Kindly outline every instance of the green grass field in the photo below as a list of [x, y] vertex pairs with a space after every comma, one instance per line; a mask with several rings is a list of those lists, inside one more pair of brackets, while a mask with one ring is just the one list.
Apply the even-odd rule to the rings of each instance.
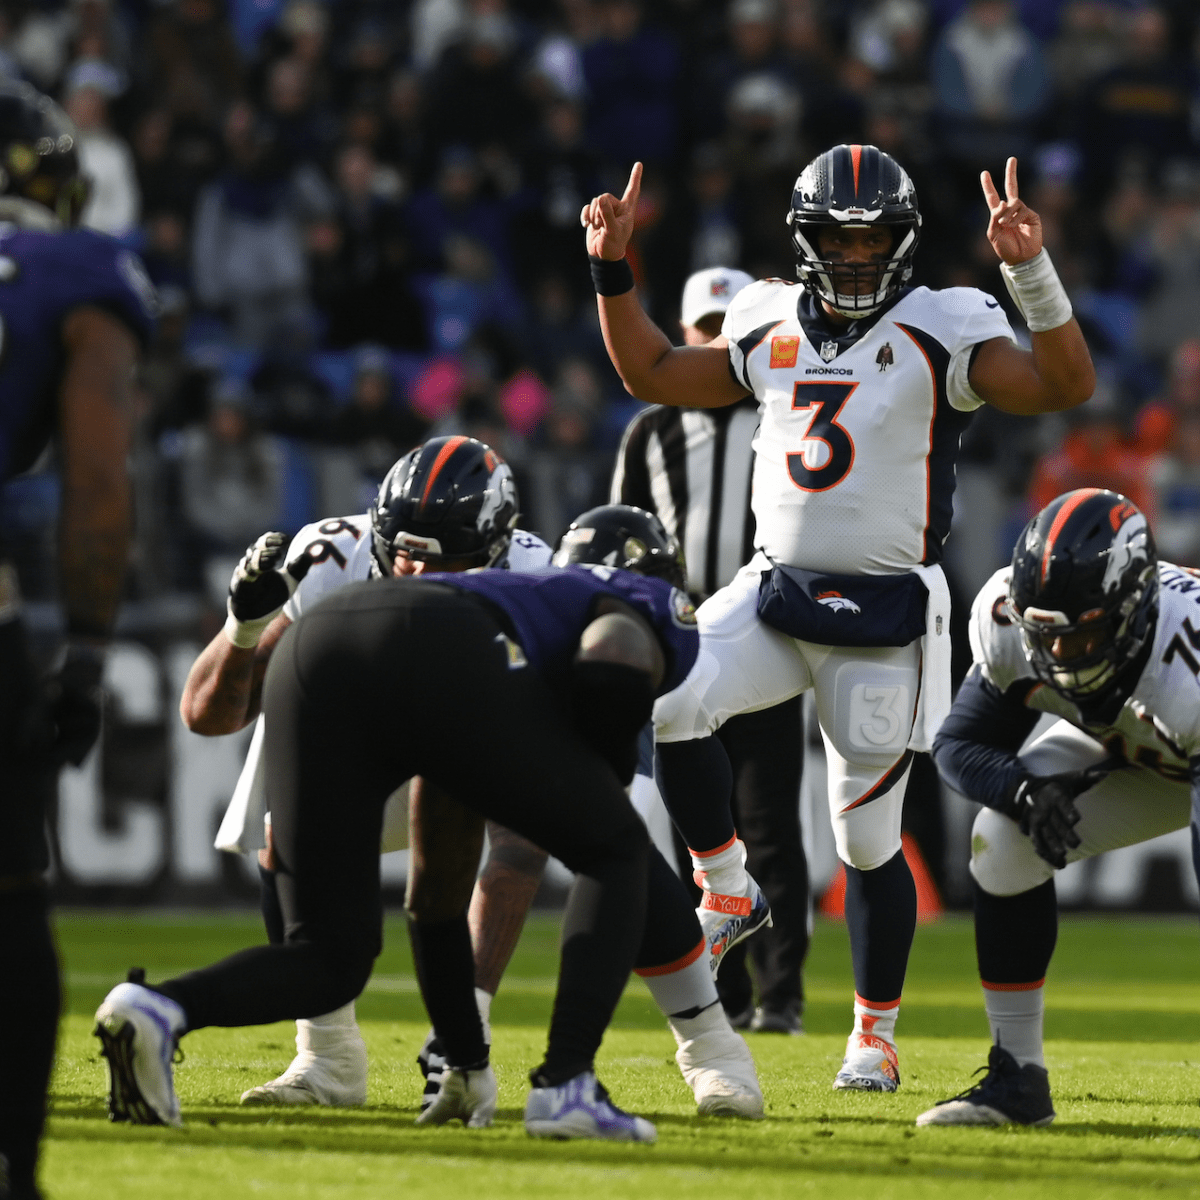
[[201, 1031], [184, 1039], [185, 1060], [175, 1071], [186, 1124], [182, 1130], [112, 1125], [105, 1113], [106, 1072], [92, 1033], [92, 1014], [105, 992], [135, 963], [157, 980], [262, 939], [254, 915], [220, 917], [60, 913], [57, 922], [68, 994], [43, 1163], [43, 1184], [50, 1200], [239, 1200], [492, 1197], [855, 1197], [864, 1200], [936, 1197], [1088, 1198], [1200, 1194], [1200, 928], [1192, 918], [1065, 918], [1048, 991], [1048, 1062], [1059, 1120], [1047, 1130], [915, 1129], [916, 1114], [963, 1087], [986, 1056], [987, 1040], [968, 920], [953, 917], [919, 928], [898, 1029], [903, 1087], [895, 1096], [832, 1092], [849, 1024], [852, 987], [845, 927], [819, 923], [807, 971], [806, 1037], [750, 1036], [767, 1100], [767, 1120], [746, 1123], [699, 1118], [673, 1062], [674, 1043], [639, 981], [631, 982], [598, 1059], [598, 1072], [619, 1104], [656, 1121], [660, 1140], [653, 1146], [534, 1142], [521, 1129], [526, 1073], [541, 1058], [556, 969], [556, 920], [533, 917], [494, 1007], [494, 1062], [501, 1087], [498, 1119], [490, 1131], [414, 1128], [421, 1082], [414, 1061], [427, 1027], [400, 919], [388, 919], [386, 948], [359, 1006], [372, 1069], [368, 1106], [357, 1110], [271, 1110], [239, 1108], [240, 1092], [277, 1074], [293, 1057], [292, 1025]]

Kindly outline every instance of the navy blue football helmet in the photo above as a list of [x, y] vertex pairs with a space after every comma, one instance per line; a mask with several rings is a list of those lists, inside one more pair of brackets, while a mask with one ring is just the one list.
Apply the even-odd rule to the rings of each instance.
[[435, 565], [443, 561], [467, 562], [470, 567], [488, 567], [499, 560], [508, 546], [519, 515], [518, 494], [510, 467], [493, 449], [472, 437], [448, 436], [430, 439], [398, 460], [385, 476], [370, 512], [374, 565], [384, 577], [390, 577], [397, 552]]
[[[794, 184], [791, 208], [786, 219], [797, 258], [797, 276], [806, 289], [843, 316], [860, 319], [873, 313], [895, 295], [911, 276], [921, 225], [915, 189], [908, 174], [891, 156], [873, 146], [840, 144], [820, 155], [806, 166]], [[853, 227], [888, 227], [894, 236], [888, 259], [876, 263], [849, 265], [822, 258], [818, 245], [819, 228], [833, 225]], [[859, 295], [857, 285], [863, 282], [870, 284]], [[851, 284], [852, 291], [839, 290], [839, 285]]]
[[1032, 519], [1021, 534], [1014, 549], [1008, 604], [1010, 615], [1018, 623], [1030, 663], [1038, 679], [1081, 707], [1093, 708], [1112, 699], [1124, 682], [1124, 669], [1137, 660], [1153, 636], [1158, 607], [1157, 550], [1145, 516], [1129, 499], [1113, 491], [1086, 487], [1059, 496]]

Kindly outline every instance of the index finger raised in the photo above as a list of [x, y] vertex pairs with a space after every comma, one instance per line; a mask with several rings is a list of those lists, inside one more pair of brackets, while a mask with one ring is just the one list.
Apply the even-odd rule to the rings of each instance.
[[643, 170], [643, 165], [640, 161], [633, 164], [628, 183], [622, 198], [622, 204], [635, 204], [640, 194], [640, 187]]

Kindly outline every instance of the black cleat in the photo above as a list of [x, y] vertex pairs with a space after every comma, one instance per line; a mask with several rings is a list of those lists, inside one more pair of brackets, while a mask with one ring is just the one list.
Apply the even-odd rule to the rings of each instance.
[[917, 1116], [916, 1125], [996, 1126], [1014, 1124], [1039, 1127], [1049, 1125], [1055, 1117], [1046, 1069], [1034, 1064], [1019, 1065], [1007, 1050], [995, 1045], [990, 1049], [985, 1076], [978, 1084]]

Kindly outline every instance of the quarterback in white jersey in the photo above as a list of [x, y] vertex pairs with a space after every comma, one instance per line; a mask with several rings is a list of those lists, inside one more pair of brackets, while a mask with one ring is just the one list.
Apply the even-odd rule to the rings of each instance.
[[983, 804], [972, 832], [977, 954], [993, 1042], [985, 1078], [967, 1092], [922, 1114], [918, 1124], [1045, 1125], [1055, 1118], [1042, 1051], [1043, 985], [1058, 931], [1054, 872], [1071, 862], [1193, 825], [1195, 835], [1200, 787], [1200, 574], [1158, 560], [1146, 518], [1128, 499], [1113, 492], [1091, 488], [1061, 495], [1028, 524], [1017, 544], [1011, 566], [997, 572], [977, 595], [970, 622], [975, 663], [936, 739], [934, 755], [944, 776], [965, 795]]
[[[201, 654], [189, 674], [180, 707], [184, 722], [194, 731], [210, 735], [230, 733], [259, 718], [245, 766], [217, 838], [217, 848], [238, 851], [259, 848], [264, 914], [272, 940], [283, 940], [271, 850], [261, 763], [262, 718], [259, 714], [262, 682], [271, 654], [288, 627], [319, 600], [346, 585], [384, 575], [420, 575], [427, 570], [456, 571], [488, 566], [527, 570], [548, 565], [552, 550], [535, 534], [512, 530], [519, 511], [511, 469], [492, 449], [474, 439], [458, 436], [431, 439], [392, 466], [370, 513], [330, 519], [304, 527], [289, 544], [284, 534], [266, 534], [251, 548], [233, 576], [227, 625]], [[366, 1097], [367, 1061], [352, 1002], [336, 1012], [297, 1022], [297, 1058], [278, 1079], [245, 1092], [244, 1104], [362, 1104]], [[502, 846], [505, 860], [485, 866], [482, 883], [491, 890], [473, 908], [474, 928], [496, 936], [480, 939], [487, 968], [478, 972], [493, 992], [521, 929], [507, 914], [536, 889], [546, 855], [521, 837], [492, 826], [492, 859]], [[381, 852], [407, 845], [407, 800], [400, 792], [386, 805]], [[479, 846], [463, 846], [463, 869], [473, 877], [479, 860]], [[485, 1020], [490, 991], [477, 994]]]
[[1002, 275], [1030, 331], [1031, 350], [1019, 348], [996, 300], [972, 289], [907, 290], [921, 223], [915, 192], [903, 167], [873, 146], [841, 145], [818, 156], [799, 174], [788, 214], [800, 285], [768, 280], [741, 291], [726, 315], [723, 336], [705, 347], [673, 347], [641, 309], [624, 255], [633, 228], [642, 172], [635, 163], [624, 197], [598, 196], [581, 212], [608, 352], [629, 391], [647, 403], [720, 408], [753, 394], [761, 410], [753, 480], [759, 554], [698, 610], [702, 649], [688, 680], [655, 706], [658, 767], [668, 808], [689, 846], [706, 894], [701, 912], [714, 958], [768, 919], [759, 888], [743, 869], [743, 850], [728, 812], [728, 763], [712, 732], [734, 714], [762, 709], [812, 688], [827, 753], [830, 814], [847, 878], [846, 908], [855, 972], [855, 1024], [834, 1087], [893, 1092], [900, 1083], [894, 1029], [916, 917], [915, 887], [900, 847], [901, 806], [914, 751], [926, 751], [949, 704], [949, 596], [939, 563], [949, 527], [958, 441], [972, 410], [985, 403], [1018, 415], [1067, 409], [1089, 398], [1096, 379], [1083, 336], [1041, 240], [1040, 220], [1018, 197], [1015, 159], [1008, 161], [1003, 199], [986, 172], [981, 179], [990, 213], [987, 235], [1001, 262]]

